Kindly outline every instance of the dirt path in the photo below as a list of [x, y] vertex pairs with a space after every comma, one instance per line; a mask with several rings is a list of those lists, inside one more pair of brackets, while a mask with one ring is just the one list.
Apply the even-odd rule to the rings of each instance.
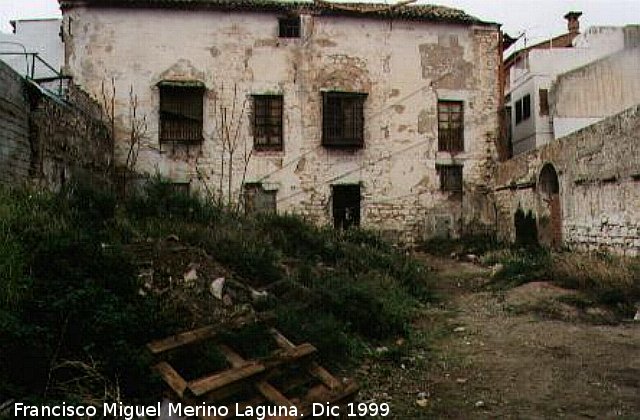
[[[475, 265], [426, 256], [419, 256], [430, 266], [437, 270], [440, 278], [438, 289], [443, 298], [440, 305], [425, 309], [416, 326], [425, 348], [414, 348], [392, 368], [389, 362], [380, 363], [367, 373], [372, 398], [391, 401], [395, 418], [507, 418], [528, 419], [551, 418], [640, 418], [640, 324], [596, 325], [592, 323], [548, 319], [530, 309], [571, 292], [542, 283], [529, 284], [507, 292], [488, 292], [482, 287], [491, 273]], [[568, 313], [565, 319], [570, 318], [570, 307], [563, 305]]]

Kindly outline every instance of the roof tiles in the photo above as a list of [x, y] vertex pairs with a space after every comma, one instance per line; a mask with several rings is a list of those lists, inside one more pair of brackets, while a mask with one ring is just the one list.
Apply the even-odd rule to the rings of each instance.
[[485, 22], [458, 9], [434, 5], [423, 5], [371, 3], [338, 3], [322, 1], [288, 0], [59, 0], [62, 8], [67, 9], [77, 6], [140, 7], [194, 9], [213, 9], [278, 12], [285, 13], [306, 12], [323, 15], [337, 15], [360, 16], [378, 18], [390, 18], [411, 20], [444, 22], [466, 24], [497, 25], [489, 22]]

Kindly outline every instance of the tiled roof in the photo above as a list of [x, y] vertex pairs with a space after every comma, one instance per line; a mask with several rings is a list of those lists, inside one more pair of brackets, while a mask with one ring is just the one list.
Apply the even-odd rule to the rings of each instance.
[[396, 5], [380, 3], [338, 3], [322, 1], [289, 0], [59, 0], [62, 8], [66, 9], [78, 6], [143, 7], [163, 8], [200, 9], [206, 8], [213, 9], [280, 12], [280, 13], [304, 11], [322, 15], [338, 15], [361, 16], [380, 18], [391, 18], [411, 20], [447, 22], [451, 23], [497, 25], [489, 22], [485, 22], [458, 9], [435, 5], [416, 5], [400, 3]]

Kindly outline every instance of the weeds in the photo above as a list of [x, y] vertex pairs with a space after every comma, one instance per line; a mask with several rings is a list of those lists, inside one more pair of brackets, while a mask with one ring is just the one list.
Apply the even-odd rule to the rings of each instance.
[[[339, 364], [363, 357], [372, 340], [383, 340], [408, 334], [417, 300], [430, 298], [428, 277], [420, 265], [372, 233], [364, 230], [340, 232], [311, 225], [294, 215], [247, 217], [223, 209], [190, 194], [174, 192], [166, 182], [156, 178], [142, 191], [119, 201], [108, 191], [76, 183], [58, 194], [0, 190], [0, 274], [3, 278], [0, 295], [0, 394], [20, 398], [74, 398], [63, 393], [82, 388], [82, 399], [89, 401], [108, 389], [129, 400], [153, 399], [158, 379], [151, 374], [143, 343], [188, 327], [180, 313], [151, 296], [140, 296], [136, 269], [123, 247], [134, 242], [154, 242], [175, 234], [187, 245], [197, 247], [251, 286], [278, 285], [265, 308], [276, 313], [276, 326], [296, 342], [309, 341], [317, 347], [323, 358]], [[243, 336], [231, 337], [244, 354], [253, 355], [270, 349], [251, 346], [265, 337], [264, 332], [249, 331]], [[73, 384], [72, 372], [84, 370], [91, 373], [91, 381]], [[206, 359], [212, 366], [220, 363], [220, 355], [206, 353]]]

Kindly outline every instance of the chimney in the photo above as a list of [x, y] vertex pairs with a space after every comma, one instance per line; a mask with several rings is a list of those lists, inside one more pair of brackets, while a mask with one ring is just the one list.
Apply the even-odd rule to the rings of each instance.
[[567, 26], [569, 33], [579, 33], [579, 19], [582, 14], [582, 12], [576, 11], [572, 11], [567, 13], [564, 17], [567, 21]]

